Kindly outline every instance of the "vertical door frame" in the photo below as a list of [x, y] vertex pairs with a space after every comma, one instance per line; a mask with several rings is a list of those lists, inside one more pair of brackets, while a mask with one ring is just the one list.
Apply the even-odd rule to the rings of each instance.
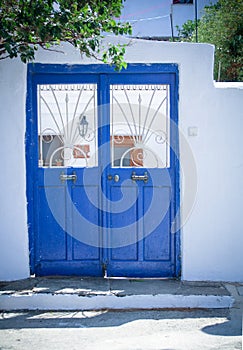
[[[118, 74], [122, 75], [137, 74], [153, 74], [160, 73], [173, 74], [175, 83], [173, 95], [172, 106], [174, 118], [173, 119], [177, 126], [176, 137], [175, 143], [173, 142], [174, 151], [178, 156], [175, 160], [175, 213], [179, 212], [180, 206], [180, 176], [179, 153], [178, 109], [179, 97], [179, 72], [177, 64], [151, 63], [153, 64], [136, 63], [128, 64], [128, 68], [119, 73], [114, 70], [114, 68], [103, 64], [77, 65], [32, 63], [28, 64], [27, 75], [26, 121], [26, 183], [28, 227], [29, 237], [29, 246], [30, 274], [35, 274], [35, 256], [36, 250], [35, 246], [36, 224], [35, 214], [37, 211], [37, 206], [35, 185], [37, 180], [38, 160], [38, 152], [36, 151], [38, 147], [37, 122], [37, 100], [36, 87], [38, 83], [43, 82], [44, 77], [48, 75], [48, 83], [52, 83], [50, 77], [62, 77], [64, 85], [70, 82], [68, 81], [72, 75], [72, 83], [79, 83], [79, 77], [87, 75], [98, 75], [98, 101], [105, 103], [109, 102], [107, 90], [99, 89], [106, 84], [107, 75]], [[180, 277], [181, 270], [180, 233], [179, 229], [175, 234], [175, 277]], [[104, 264], [107, 258], [106, 254], [103, 258]], [[102, 109], [100, 113], [105, 113]], [[104, 182], [102, 186], [107, 186]], [[103, 218], [104, 222], [108, 218]]]

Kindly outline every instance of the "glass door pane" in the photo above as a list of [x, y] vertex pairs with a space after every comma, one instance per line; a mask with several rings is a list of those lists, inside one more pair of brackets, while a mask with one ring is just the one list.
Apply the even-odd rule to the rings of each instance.
[[96, 167], [98, 164], [98, 154], [97, 149], [98, 145], [97, 138], [97, 84], [71, 84], [63, 85], [59, 85], [38, 85], [38, 130], [39, 152], [39, 167]]
[[170, 166], [169, 141], [170, 114], [169, 107], [169, 85], [159, 85], [146, 84], [142, 85], [111, 85], [111, 137], [111, 161], [112, 167], [133, 167], [156, 168], [167, 168]]

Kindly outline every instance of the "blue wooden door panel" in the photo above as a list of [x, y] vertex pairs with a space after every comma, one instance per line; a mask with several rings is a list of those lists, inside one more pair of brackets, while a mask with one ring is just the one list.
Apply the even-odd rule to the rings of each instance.
[[65, 222], [65, 215], [66, 217], [64, 202], [65, 204], [65, 188], [59, 186], [55, 186], [47, 188], [43, 187], [39, 187], [38, 220], [38, 237], [37, 246], [39, 251], [37, 255], [38, 257], [38, 262], [43, 261], [48, 261], [65, 260], [67, 252], [66, 251], [66, 233], [65, 228], [62, 228], [56, 221], [48, 205], [43, 206], [42, 203], [46, 203], [46, 189], [54, 199], [54, 202], [58, 209]]
[[[134, 196], [134, 202], [136, 199], [136, 205], [126, 205], [129, 209], [118, 214], [110, 210], [108, 217], [108, 224], [111, 242], [117, 242], [122, 243], [122, 238], [126, 243], [126, 237], [128, 232], [134, 239], [133, 245], [124, 243], [124, 246], [119, 248], [112, 248], [107, 263], [107, 276], [149, 277], [173, 277], [176, 273], [175, 235], [172, 235], [171, 230], [172, 218], [175, 212], [175, 193], [174, 189], [176, 174], [176, 158], [174, 153], [171, 148], [170, 153], [170, 165], [167, 169], [138, 167], [129, 166], [129, 157], [127, 152], [128, 158], [122, 167], [112, 167], [112, 165], [106, 168], [106, 175], [113, 179], [118, 174], [119, 180], [114, 187], [114, 180], [107, 181], [107, 191], [112, 193], [112, 199], [115, 203], [126, 196], [122, 197], [122, 192], [130, 183], [129, 194], [126, 200], [129, 202]], [[176, 100], [175, 74], [135, 74], [110, 75], [108, 80], [111, 86], [115, 84], [121, 85], [128, 84], [129, 86], [125, 101], [129, 102], [129, 91], [140, 84], [167, 84], [170, 89], [170, 119], [176, 123], [177, 117], [175, 106]], [[147, 171], [148, 175], [148, 182], [139, 181], [135, 182], [130, 179], [134, 171], [139, 176], [143, 176]], [[174, 150], [176, 149], [176, 139], [175, 128], [171, 128], [169, 137]], [[131, 123], [140, 123], [140, 117], [134, 113]], [[127, 108], [126, 113], [136, 110], [132, 104], [130, 108]], [[128, 123], [128, 117], [122, 112], [124, 119], [123, 121]], [[109, 148], [107, 157], [111, 157]], [[137, 132], [142, 129], [137, 125]], [[115, 228], [120, 227], [120, 234]], [[118, 97], [114, 100], [119, 103]], [[115, 153], [119, 151], [122, 155], [122, 148]], [[119, 165], [119, 161], [113, 165]]]
[[[86, 260], [97, 260], [100, 265], [100, 255], [101, 237], [99, 225], [99, 214], [98, 210], [94, 208], [90, 201], [87, 199], [85, 194], [87, 187], [92, 191], [94, 195], [98, 198], [99, 195], [98, 190], [98, 186], [83, 186], [74, 185], [72, 188], [72, 201], [74, 205], [72, 212], [72, 229], [74, 236], [78, 239], [73, 238], [73, 259]], [[79, 215], [91, 222], [92, 226], [90, 225], [88, 229], [88, 235], [87, 233], [87, 229], [81, 225], [81, 219]], [[88, 240], [92, 245], [83, 243]]]
[[[127, 220], [119, 221], [119, 227], [123, 226], [124, 230], [123, 235], [113, 238], [113, 216], [111, 213], [111, 227], [110, 231], [113, 244], [117, 243], [122, 244], [122, 239], [124, 239], [124, 246], [120, 248], [115, 248], [111, 249], [111, 255], [107, 265], [107, 276], [114, 276], [143, 277], [169, 277], [173, 276], [175, 268], [174, 255], [174, 236], [171, 237], [171, 207], [170, 203], [171, 195], [170, 187], [152, 186], [142, 186], [141, 184], [138, 199], [141, 205], [137, 205], [137, 210], [139, 210], [140, 214], [137, 213], [135, 223], [132, 227], [140, 230], [140, 232], [132, 231], [133, 235], [127, 235], [126, 225], [122, 223], [127, 223], [131, 225], [131, 216], [128, 217]], [[153, 215], [144, 216], [149, 206], [152, 196], [156, 204], [152, 209]], [[128, 245], [126, 243], [130, 238], [137, 239], [134, 236], [135, 232], [138, 239], [135, 243]], [[157, 220], [163, 215], [162, 220]], [[132, 216], [133, 220], [136, 216]], [[137, 186], [135, 185], [134, 191]], [[141, 220], [140, 223], [139, 216]]]
[[[171, 147], [169, 158], [170, 165], [165, 169], [133, 166], [127, 155], [124, 169], [117, 163], [111, 164], [111, 137], [110, 120], [111, 85], [127, 85], [162, 84], [169, 86], [170, 112], [170, 120], [177, 124], [177, 67], [173, 65], [129, 65], [127, 70], [122, 73], [117, 73], [107, 66], [101, 65], [74, 66], [56, 65], [36, 65], [29, 66], [27, 113], [28, 120], [27, 133], [27, 156], [30, 241], [32, 272], [38, 275], [61, 275], [102, 276], [105, 268], [107, 276], [146, 277], [173, 277], [179, 274], [179, 232], [172, 234], [171, 229], [172, 222], [179, 205], [179, 176], [177, 153], [178, 149], [178, 136], [176, 128], [169, 129]], [[90, 168], [71, 167], [65, 168], [46, 168], [38, 167], [37, 84], [81, 84], [97, 84], [98, 116], [98, 165]], [[66, 175], [76, 174], [76, 181], [60, 182], [60, 176], [63, 171]], [[131, 181], [133, 171], [138, 177], [148, 173], [148, 181]], [[116, 149], [116, 155], [122, 155], [125, 146]], [[114, 181], [116, 175], [120, 178]]]
[[[158, 204], [154, 207], [153, 212], [154, 217], [150, 216], [145, 220], [143, 220], [143, 227], [145, 239], [144, 240], [144, 261], [169, 261], [171, 257], [171, 239], [170, 228], [171, 224], [170, 207], [170, 187], [164, 187], [148, 186], [144, 188], [144, 207], [147, 202], [147, 196], [151, 197], [151, 191], [158, 199]], [[151, 232], [151, 229], [154, 225], [154, 221], [156, 218], [161, 216], [161, 212], [163, 218], [159, 224], [155, 223], [156, 228]], [[146, 212], [146, 207], [143, 211]]]
[[[49, 185], [47, 186], [39, 187], [38, 206], [38, 233], [36, 245], [37, 249], [36, 256], [36, 269], [35, 271], [37, 275], [59, 275], [102, 276], [101, 251], [99, 240], [100, 236], [98, 222], [99, 213], [88, 205], [83, 204], [87, 202], [83, 199], [86, 195], [85, 187], [81, 185], [83, 176], [83, 170], [75, 169], [78, 176], [77, 185], [70, 183], [61, 184], [60, 175], [63, 169], [48, 169], [48, 171], [39, 168], [39, 182]], [[80, 222], [79, 218], [74, 216], [79, 213], [94, 224], [95, 232], [89, 232], [89, 236], [93, 237], [90, 241], [92, 245], [83, 243], [84, 238], [83, 233], [84, 228], [78, 226]], [[90, 186], [94, 179], [94, 173], [97, 177], [97, 170], [91, 169], [87, 184], [98, 194], [97, 186]], [[65, 171], [70, 174], [75, 170], [70, 168]]]
[[135, 263], [131, 264], [130, 261], [124, 262], [126, 261], [113, 261], [112, 264], [107, 264], [107, 275], [111, 277], [142, 277], [146, 278], [151, 277], [158, 278], [171, 277], [175, 277], [174, 264], [169, 261], [167, 262], [158, 262], [154, 261], [152, 262], [142, 261], [138, 261]]
[[[110, 261], [116, 260], [129, 261], [137, 261], [138, 257], [138, 226], [136, 223], [138, 220], [138, 218], [137, 187], [125, 186], [122, 188], [123, 192], [122, 194], [120, 186], [111, 186], [111, 194], [110, 198], [111, 202], [110, 209], [109, 213], [114, 213], [111, 215], [110, 230], [110, 240], [111, 250]], [[125, 193], [129, 194], [129, 198], [133, 204], [128, 210], [122, 211], [124, 196], [126, 201], [127, 197]], [[132, 244], [128, 244], [128, 242], [135, 242]], [[135, 226], [130, 224], [135, 222]], [[122, 232], [117, 230], [122, 228]], [[117, 209], [120, 213], [116, 213]], [[121, 210], [118, 210], [120, 206]]]
[[95, 261], [84, 260], [70, 261], [59, 261], [55, 260], [53, 261], [42, 261], [36, 265], [35, 271], [36, 275], [41, 276], [50, 276], [54, 275], [65, 276], [103, 276], [103, 272], [101, 264], [98, 265]]

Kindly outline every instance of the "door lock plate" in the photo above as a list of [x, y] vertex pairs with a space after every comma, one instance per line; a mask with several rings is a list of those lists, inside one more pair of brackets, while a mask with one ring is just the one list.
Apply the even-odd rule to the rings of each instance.
[[144, 173], [144, 175], [137, 175], [136, 172], [133, 172], [131, 176], [131, 178], [133, 182], [140, 181], [144, 181], [144, 183], [147, 183], [149, 179], [147, 172]]

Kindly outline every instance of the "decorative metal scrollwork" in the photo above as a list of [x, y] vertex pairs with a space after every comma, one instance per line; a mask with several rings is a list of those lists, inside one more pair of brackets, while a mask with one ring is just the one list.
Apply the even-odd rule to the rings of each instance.
[[[70, 166], [74, 165], [78, 167], [97, 166], [96, 153], [97, 155], [96, 114], [96, 106], [97, 100], [96, 95], [97, 89], [95, 84], [68, 84], [66, 85], [39, 85], [39, 104], [38, 122], [39, 144], [39, 165], [52, 167], [55, 166]], [[90, 158], [91, 152], [96, 156]]]
[[111, 127], [112, 157], [112, 162], [113, 166], [125, 167], [129, 166], [134, 167], [169, 167], [169, 85], [115, 85], [111, 87], [112, 100], [111, 109], [112, 123]]

